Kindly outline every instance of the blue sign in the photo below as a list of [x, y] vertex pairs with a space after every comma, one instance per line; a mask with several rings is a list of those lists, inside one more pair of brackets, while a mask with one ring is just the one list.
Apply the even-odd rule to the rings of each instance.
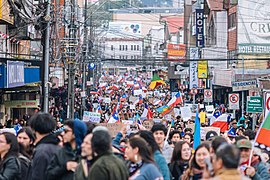
[[7, 61], [7, 88], [17, 87], [18, 86], [23, 86], [25, 84], [24, 79], [24, 62], [12, 61]]
[[95, 69], [96, 65], [94, 63], [90, 63], [89, 66], [90, 71], [91, 70]]
[[196, 9], [196, 47], [204, 47], [204, 42], [205, 44], [204, 39], [204, 9]]

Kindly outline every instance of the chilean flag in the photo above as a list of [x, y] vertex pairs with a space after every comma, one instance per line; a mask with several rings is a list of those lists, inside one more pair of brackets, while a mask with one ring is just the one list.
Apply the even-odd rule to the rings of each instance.
[[228, 114], [223, 114], [219, 116], [210, 126], [212, 127], [216, 127], [220, 128], [220, 132], [224, 132], [228, 130], [228, 125], [227, 120]]
[[99, 92], [97, 91], [90, 91], [90, 94], [93, 95], [99, 95]]
[[102, 114], [102, 110], [100, 104], [98, 104], [97, 111], [98, 113]]
[[173, 96], [171, 100], [168, 102], [167, 106], [171, 108], [175, 107], [176, 105], [182, 103], [183, 101], [182, 100], [181, 93], [179, 92], [174, 95], [176, 96]]
[[100, 83], [99, 88], [106, 89], [107, 83]]
[[157, 106], [155, 105], [161, 105], [162, 104], [162, 100], [158, 99], [154, 99], [153, 104], [153, 105]]
[[133, 87], [134, 85], [134, 81], [126, 81], [126, 85], [130, 87]]
[[124, 82], [124, 78], [121, 76], [120, 76], [117, 81], [119, 83], [123, 83]]
[[141, 95], [140, 95], [138, 99], [133, 103], [134, 105], [138, 104], [142, 104], [143, 103], [143, 99]]
[[121, 103], [123, 101], [126, 101], [127, 95], [125, 94], [124, 93], [120, 99]]
[[108, 123], [114, 123], [119, 122], [119, 117], [117, 111], [115, 111], [109, 120]]
[[115, 90], [119, 90], [119, 86], [114, 84], [111, 86], [111, 89]]
[[153, 113], [151, 111], [150, 107], [146, 104], [145, 103], [145, 107], [143, 112], [141, 116], [141, 119], [152, 119], [153, 117]]

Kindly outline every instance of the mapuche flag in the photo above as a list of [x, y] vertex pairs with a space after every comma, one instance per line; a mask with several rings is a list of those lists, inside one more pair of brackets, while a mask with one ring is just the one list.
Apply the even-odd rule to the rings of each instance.
[[153, 74], [153, 77], [151, 82], [149, 86], [150, 89], [155, 89], [157, 87], [161, 85], [166, 85], [166, 84], [157, 74]]
[[269, 139], [270, 135], [270, 113], [269, 113], [264, 120], [258, 132], [257, 131], [257, 136], [255, 140], [255, 142], [259, 142], [257, 143], [262, 144], [266, 146], [266, 147], [270, 147], [270, 137]]

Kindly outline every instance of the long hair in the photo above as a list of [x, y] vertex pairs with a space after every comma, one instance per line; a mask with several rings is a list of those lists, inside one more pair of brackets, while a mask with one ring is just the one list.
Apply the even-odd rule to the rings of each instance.
[[19, 130], [17, 136], [22, 133], [23, 133], [24, 131], [29, 138], [31, 142], [32, 140], [32, 144], [29, 145], [29, 147], [23, 147], [19, 142], [20, 146], [20, 153], [21, 153], [26, 156], [30, 158], [32, 156], [34, 147], [34, 143], [36, 138], [32, 130], [30, 129], [32, 128], [27, 127], [23, 127], [23, 128]]
[[182, 158], [182, 149], [184, 144], [187, 144], [190, 148], [190, 144], [188, 142], [184, 141], [179, 141], [181, 142], [176, 143], [174, 148], [171, 160], [171, 163], [173, 163], [180, 160], [180, 162], [184, 161]]
[[191, 169], [192, 167], [200, 170], [201, 170], [200, 166], [198, 165], [196, 161], [196, 157], [198, 150], [202, 148], [206, 148], [209, 152], [210, 154], [210, 146], [209, 142], [205, 142], [201, 144], [196, 148], [194, 155], [191, 160]]
[[146, 162], [147, 163], [154, 163], [153, 157], [150, 149], [146, 141], [142, 138], [136, 137], [134, 137], [129, 140], [130, 145], [132, 148], [136, 148], [137, 147], [139, 149], [138, 152], [141, 157], [142, 161]]
[[154, 155], [154, 152], [158, 150], [159, 151], [160, 151], [159, 147], [155, 140], [153, 135], [152, 132], [144, 130], [141, 130], [136, 133], [136, 134], [140, 136], [142, 138], [148, 143], [151, 148], [152, 155], [153, 153]]
[[11, 133], [7, 132], [5, 132], [0, 135], [4, 135], [6, 140], [6, 143], [10, 145], [10, 148], [3, 158], [2, 160], [1, 158], [1, 163], [0, 168], [2, 168], [2, 164], [4, 161], [6, 159], [11, 156], [13, 156], [18, 157], [19, 151], [19, 144], [15, 135]]

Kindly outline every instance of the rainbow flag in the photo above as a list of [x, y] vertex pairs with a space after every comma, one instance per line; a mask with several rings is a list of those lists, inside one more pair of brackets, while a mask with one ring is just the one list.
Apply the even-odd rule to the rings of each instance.
[[163, 106], [162, 106], [156, 109], [159, 113], [163, 116], [171, 111], [171, 108], [169, 106], [165, 105]]
[[259, 142], [257, 143], [262, 144], [268, 147], [270, 147], [270, 137], [269, 139], [270, 135], [270, 113], [269, 113], [264, 120], [258, 132], [257, 131], [257, 135], [255, 139], [255, 142]]

